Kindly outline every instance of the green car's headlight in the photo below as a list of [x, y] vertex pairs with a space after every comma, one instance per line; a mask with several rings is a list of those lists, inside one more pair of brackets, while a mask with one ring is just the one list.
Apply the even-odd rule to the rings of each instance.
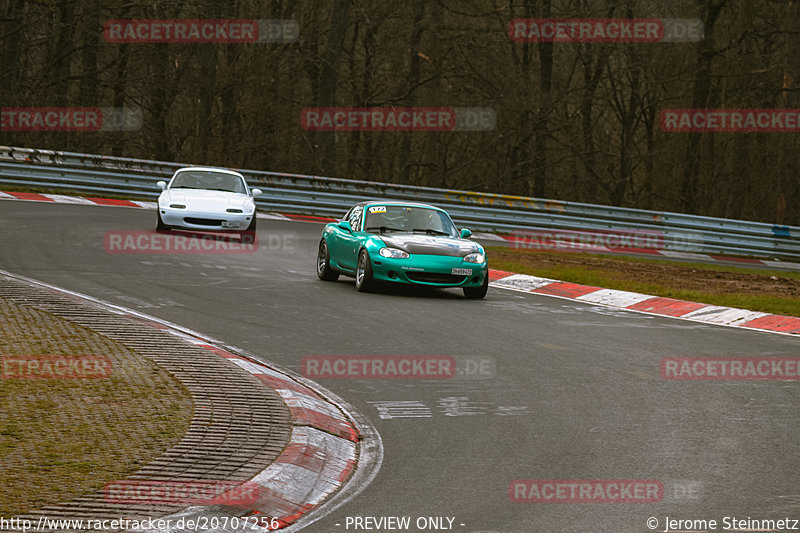
[[464, 261], [466, 262], [479, 264], [484, 263], [486, 259], [484, 254], [480, 253], [473, 253], [464, 257]]
[[409, 254], [405, 251], [394, 248], [385, 247], [380, 249], [379, 253], [382, 257], [400, 259], [409, 257]]

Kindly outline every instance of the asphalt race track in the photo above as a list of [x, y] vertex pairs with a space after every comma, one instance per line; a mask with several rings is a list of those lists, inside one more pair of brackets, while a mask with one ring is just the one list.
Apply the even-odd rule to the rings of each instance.
[[[799, 381], [665, 381], [659, 374], [659, 360], [671, 356], [798, 356], [798, 339], [788, 336], [705, 325], [491, 288], [486, 300], [465, 301], [460, 290], [357, 292], [350, 277], [331, 284], [317, 280], [314, 268], [321, 224], [259, 219], [259, 251], [251, 254], [110, 254], [103, 247], [107, 231], [153, 230], [156, 215], [150, 210], [0, 200], [0, 268], [141, 311], [213, 336], [299, 373], [302, 357], [330, 355], [454, 356], [458, 361], [487, 362], [482, 372], [446, 380], [319, 380], [363, 413], [379, 430], [385, 449], [384, 464], [373, 483], [346, 504], [303, 530], [311, 532], [366, 531], [352, 527], [353, 517], [411, 516], [411, 531], [510, 532], [646, 532], [648, 517], [656, 517], [663, 532], [665, 519], [716, 519], [721, 530], [723, 517], [762, 519], [800, 518], [800, 494], [797, 489], [800, 387]], [[519, 479], [605, 480], [612, 479], [661, 480], [665, 491], [659, 503], [516, 503], [509, 496], [510, 482]], [[442, 526], [416, 529], [419, 517], [445, 517]]]

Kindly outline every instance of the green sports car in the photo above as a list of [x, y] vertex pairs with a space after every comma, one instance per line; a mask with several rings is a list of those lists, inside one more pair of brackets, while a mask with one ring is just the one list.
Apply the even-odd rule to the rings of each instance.
[[354, 205], [340, 221], [327, 224], [323, 230], [317, 257], [317, 273], [319, 278], [326, 281], [336, 281], [340, 275], [355, 277], [356, 288], [363, 292], [373, 290], [377, 282], [396, 283], [435, 287], [462, 287], [466, 298], [477, 299], [485, 297], [488, 289], [488, 266], [484, 248], [479, 244], [466, 238], [471, 235], [471, 230], [463, 229], [459, 232], [447, 212], [439, 208], [424, 204], [393, 201], [366, 201]]

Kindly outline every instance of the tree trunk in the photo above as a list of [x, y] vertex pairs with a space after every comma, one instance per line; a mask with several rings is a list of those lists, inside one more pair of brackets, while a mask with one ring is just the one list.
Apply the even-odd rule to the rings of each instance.
[[[538, 44], [540, 64], [540, 79], [541, 101], [537, 114], [534, 147], [534, 159], [532, 192], [528, 193], [540, 198], [545, 196], [547, 177], [548, 177], [547, 142], [550, 136], [549, 119], [550, 112], [553, 69], [553, 42], [540, 42]], [[542, 0], [543, 7], [542, 12], [542, 18], [552, 18], [551, 0]]]
[[[714, 33], [715, 25], [725, 5], [728, 0], [696, 0], [701, 9], [701, 16], [704, 26], [704, 37], [695, 47], [696, 63], [692, 108], [709, 108], [714, 106], [711, 88], [712, 63], [716, 54], [715, 47]], [[681, 189], [681, 201], [680, 208], [683, 212], [694, 213], [698, 212], [697, 195], [697, 186], [701, 160], [700, 143], [703, 136], [702, 132], [690, 132], [684, 158], [684, 166]]]
[[[318, 107], [331, 107], [335, 105], [339, 74], [339, 64], [342, 52], [345, 34], [349, 23], [350, 6], [351, 0], [334, 0], [330, 26], [327, 43], [324, 53], [320, 76], [318, 102]], [[320, 171], [324, 173], [336, 174], [336, 157], [335, 132], [318, 132], [317, 137], [321, 148], [322, 158]]]

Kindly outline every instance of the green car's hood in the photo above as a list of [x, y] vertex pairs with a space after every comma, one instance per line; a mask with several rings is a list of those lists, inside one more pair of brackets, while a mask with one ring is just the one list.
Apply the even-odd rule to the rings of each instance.
[[401, 233], [402, 234], [383, 235], [379, 238], [389, 247], [396, 248], [407, 252], [410, 254], [422, 254], [461, 257], [474, 253], [482, 251], [477, 243], [467, 240], [458, 238], [443, 236], [436, 236], [419, 234]]

